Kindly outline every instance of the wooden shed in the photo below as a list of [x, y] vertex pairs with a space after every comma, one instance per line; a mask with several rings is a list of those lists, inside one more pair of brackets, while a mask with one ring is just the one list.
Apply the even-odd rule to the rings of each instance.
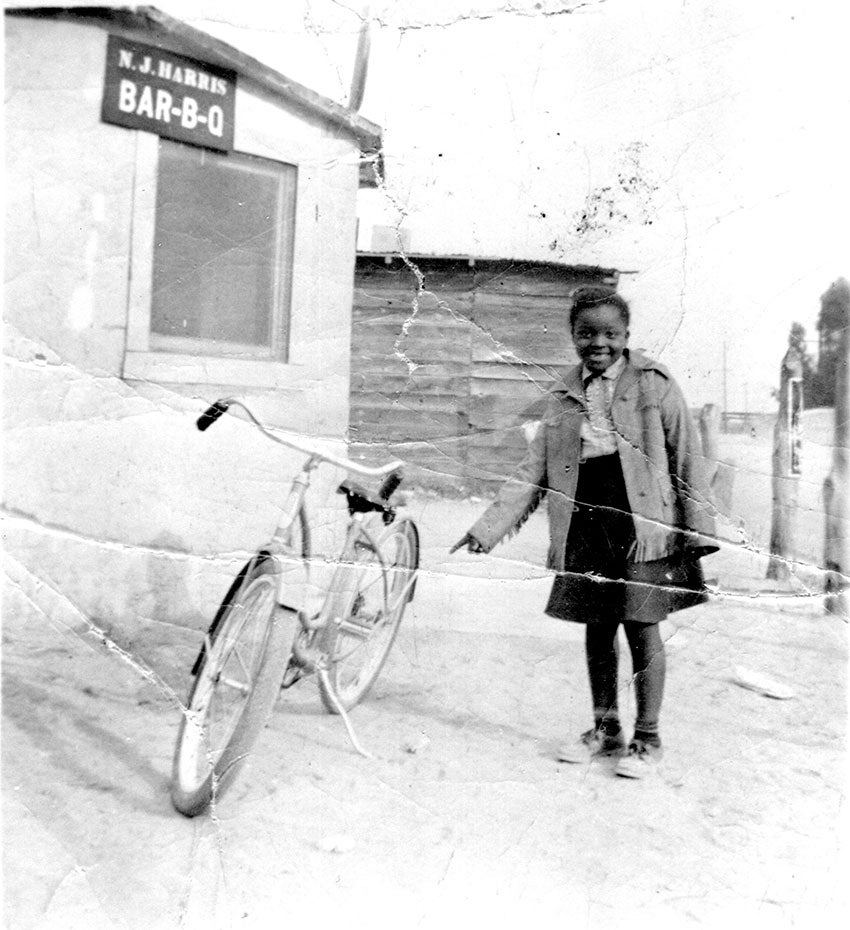
[[359, 254], [357, 258], [352, 326], [350, 431], [352, 444], [364, 455], [395, 453], [415, 465], [419, 484], [444, 487], [450, 484], [476, 489], [494, 486], [519, 462], [527, 445], [523, 425], [539, 416], [547, 390], [575, 360], [567, 319], [572, 294], [578, 286], [593, 284], [617, 285], [617, 270], [549, 262], [459, 256]]

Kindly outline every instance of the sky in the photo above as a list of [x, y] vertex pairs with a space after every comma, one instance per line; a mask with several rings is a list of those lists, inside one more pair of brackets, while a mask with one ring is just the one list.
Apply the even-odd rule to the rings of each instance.
[[[833, 0], [748, 0], [512, 0], [385, 0], [369, 4], [372, 42], [363, 114], [384, 129], [386, 184], [381, 191], [360, 191], [360, 246], [369, 248], [372, 225], [402, 226], [414, 252], [542, 259], [622, 269], [620, 289], [633, 306], [632, 341], [671, 365], [693, 403], [722, 402], [724, 356], [729, 409], [774, 409], [771, 395], [792, 320], [803, 322], [813, 340], [820, 296], [838, 276], [850, 277], [847, 218], [850, 196], [845, 166], [850, 84], [843, 73], [850, 16]], [[357, 34], [366, 5], [358, 0], [239, 0], [159, 0], [156, 6], [252, 54], [289, 76], [342, 103], [348, 98]]]

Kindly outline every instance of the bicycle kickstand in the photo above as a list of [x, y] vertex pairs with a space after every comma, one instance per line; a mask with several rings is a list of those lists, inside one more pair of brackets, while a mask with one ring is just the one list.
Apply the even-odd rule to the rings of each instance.
[[363, 748], [358, 739], [345, 709], [339, 701], [331, 684], [327, 667], [321, 659], [317, 665], [317, 672], [327, 693], [330, 697], [335, 709], [342, 719], [345, 725], [349, 739], [354, 749], [360, 754], [368, 759], [375, 759], [373, 755]]

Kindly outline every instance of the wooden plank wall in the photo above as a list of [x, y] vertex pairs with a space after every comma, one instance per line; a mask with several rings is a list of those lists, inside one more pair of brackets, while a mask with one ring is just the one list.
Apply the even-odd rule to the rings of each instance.
[[527, 446], [521, 423], [535, 418], [553, 381], [575, 361], [568, 326], [569, 295], [580, 284], [602, 282], [605, 273], [533, 263], [430, 258], [411, 258], [423, 279], [424, 291], [418, 287], [418, 275], [399, 258], [359, 257], [357, 263], [352, 329], [350, 435], [353, 451], [374, 461], [395, 455], [413, 464], [419, 484], [482, 490], [497, 485], [517, 466]]

